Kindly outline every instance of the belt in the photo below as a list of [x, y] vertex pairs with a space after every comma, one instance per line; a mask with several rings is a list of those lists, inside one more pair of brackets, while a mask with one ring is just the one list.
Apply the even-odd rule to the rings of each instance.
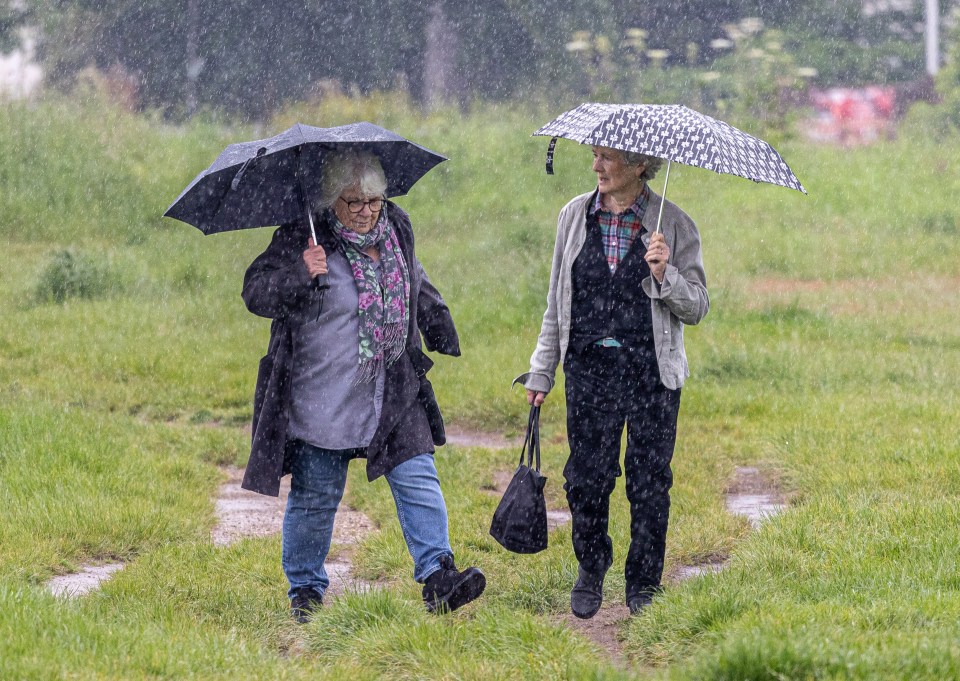
[[611, 337], [608, 337], [595, 341], [595, 345], [602, 347], [611, 348], [615, 348], [622, 347], [621, 343], [615, 339]]

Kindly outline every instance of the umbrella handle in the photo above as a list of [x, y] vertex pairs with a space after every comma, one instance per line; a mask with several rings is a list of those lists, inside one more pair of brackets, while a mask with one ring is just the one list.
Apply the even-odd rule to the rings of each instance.
[[553, 137], [549, 144], [545, 163], [546, 173], [550, 175], [554, 175], [554, 170], [553, 166], [554, 162], [554, 152], [558, 137]]
[[667, 167], [660, 207], [655, 233], [660, 233], [664, 204], [665, 204], [670, 171], [672, 161], [667, 158]]

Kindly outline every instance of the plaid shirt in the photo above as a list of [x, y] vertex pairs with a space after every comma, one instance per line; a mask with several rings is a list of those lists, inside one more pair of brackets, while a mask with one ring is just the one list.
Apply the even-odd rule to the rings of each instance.
[[634, 241], [643, 228], [641, 221], [647, 207], [649, 198], [649, 189], [644, 183], [644, 189], [633, 204], [623, 213], [615, 214], [606, 210], [602, 207], [601, 195], [598, 191], [589, 213], [596, 215], [600, 227], [600, 231], [606, 257], [611, 272], [615, 272], [619, 265], [626, 256]]

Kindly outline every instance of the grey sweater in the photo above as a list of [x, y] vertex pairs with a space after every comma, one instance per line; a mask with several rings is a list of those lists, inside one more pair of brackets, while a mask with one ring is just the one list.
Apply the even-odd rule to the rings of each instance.
[[[640, 237], [646, 246], [655, 228], [662, 204], [663, 210], [661, 229], [671, 253], [663, 282], [659, 285], [651, 276], [643, 280], [642, 285], [651, 302], [655, 349], [661, 381], [668, 389], [679, 389], [690, 374], [683, 342], [683, 325], [696, 325], [708, 313], [709, 305], [699, 234], [693, 221], [678, 207], [669, 201], [665, 202], [651, 190], [649, 202], [642, 220], [644, 230]], [[539, 337], [530, 362], [530, 370], [514, 379], [528, 389], [547, 393], [554, 387], [556, 368], [563, 360], [568, 349], [571, 325], [572, 267], [586, 239], [586, 213], [593, 191], [573, 198], [560, 212], [545, 312]]]
[[[291, 398], [287, 438], [301, 440], [323, 449], [340, 450], [367, 447], [372, 440], [379, 422], [383, 399], [385, 371], [381, 370], [373, 382], [356, 384], [359, 364], [358, 336], [359, 332], [358, 291], [350, 265], [345, 256], [338, 250], [327, 255], [329, 287], [325, 294], [322, 309], [317, 319], [307, 321], [293, 328], [293, 363], [291, 373]], [[381, 269], [379, 262], [374, 267], [379, 276]]]

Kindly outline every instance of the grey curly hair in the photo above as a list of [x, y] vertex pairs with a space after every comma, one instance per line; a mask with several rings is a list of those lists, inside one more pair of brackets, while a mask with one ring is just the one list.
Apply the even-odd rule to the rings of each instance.
[[640, 179], [647, 181], [654, 179], [654, 178], [661, 167], [663, 162], [662, 158], [647, 155], [637, 152], [618, 150], [622, 156], [626, 164], [632, 166], [647, 165]]
[[324, 160], [319, 195], [315, 201], [316, 208], [322, 209], [331, 207], [347, 188], [358, 184], [362, 194], [366, 197], [385, 196], [387, 187], [387, 181], [381, 164], [377, 156], [370, 152], [339, 151], [329, 154]]

